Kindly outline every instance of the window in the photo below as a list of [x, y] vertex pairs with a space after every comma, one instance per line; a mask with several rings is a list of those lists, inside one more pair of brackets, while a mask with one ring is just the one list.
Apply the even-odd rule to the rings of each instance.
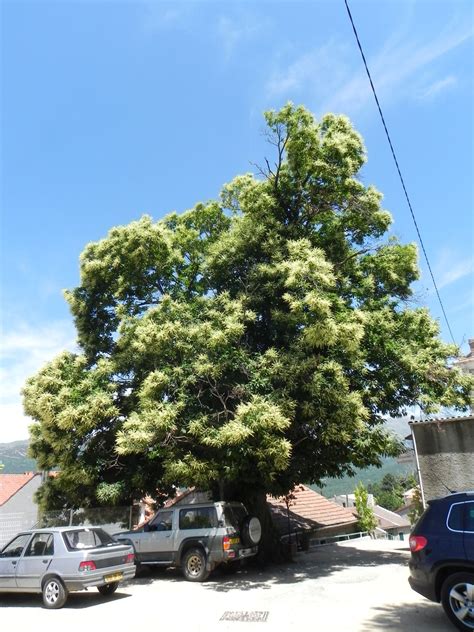
[[32, 534], [23, 534], [18, 536], [5, 547], [1, 552], [0, 557], [20, 557], [22, 553], [24, 548], [28, 542]]
[[239, 530], [242, 522], [247, 514], [245, 508], [241, 505], [225, 505], [223, 511], [225, 519], [226, 526]]
[[157, 514], [150, 526], [152, 530], [161, 531], [168, 531], [172, 530], [172, 523], [173, 511], [168, 511], [166, 512], [161, 512]]
[[54, 554], [54, 549], [53, 534], [49, 533], [39, 533], [34, 536], [26, 551], [25, 556], [50, 556]]
[[192, 508], [180, 510], [179, 515], [179, 529], [193, 529], [212, 528], [217, 527], [217, 515], [214, 507], [196, 508]]
[[447, 525], [450, 530], [455, 531], [463, 531], [463, 513], [464, 503], [456, 503], [451, 506], [448, 516]]
[[113, 545], [117, 543], [102, 529], [98, 528], [93, 529], [83, 528], [70, 531], [65, 531], [62, 535], [68, 549], [70, 550], [87, 549], [104, 547]]
[[465, 503], [465, 531], [468, 531], [474, 533], [474, 502], [470, 501]]

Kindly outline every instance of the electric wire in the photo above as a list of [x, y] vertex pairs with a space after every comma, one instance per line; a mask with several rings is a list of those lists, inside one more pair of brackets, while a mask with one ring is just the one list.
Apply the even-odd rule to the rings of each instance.
[[415, 215], [399, 164], [385, 120], [368, 66], [351, 12], [348, 4], [348, 0], [344, 0], [347, 11], [357, 43], [371, 87], [380, 116], [390, 148], [402, 186], [419, 240], [436, 293], [449, 333], [454, 344], [457, 346], [454, 337], [447, 315], [434, 275]]

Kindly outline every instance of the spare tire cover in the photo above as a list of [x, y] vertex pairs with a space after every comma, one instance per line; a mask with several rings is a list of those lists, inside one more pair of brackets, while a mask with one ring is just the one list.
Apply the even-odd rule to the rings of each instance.
[[261, 525], [260, 521], [257, 517], [253, 516], [246, 516], [243, 521], [241, 529], [241, 537], [245, 545], [250, 546], [256, 546], [260, 542], [262, 533]]

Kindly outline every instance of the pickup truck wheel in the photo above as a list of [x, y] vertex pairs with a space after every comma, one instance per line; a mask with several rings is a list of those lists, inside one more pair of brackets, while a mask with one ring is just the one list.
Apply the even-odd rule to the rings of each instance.
[[100, 594], [104, 596], [107, 596], [112, 594], [117, 590], [119, 583], [120, 582], [113, 582], [100, 586], [97, 587]]
[[42, 588], [43, 603], [46, 608], [51, 609], [58, 609], [64, 606], [68, 596], [68, 593], [64, 585], [60, 579], [56, 577], [51, 577], [45, 581]]
[[193, 548], [186, 551], [182, 559], [182, 571], [185, 578], [189, 581], [201, 582], [208, 578], [210, 572], [206, 568], [206, 556], [204, 552], [201, 548]]

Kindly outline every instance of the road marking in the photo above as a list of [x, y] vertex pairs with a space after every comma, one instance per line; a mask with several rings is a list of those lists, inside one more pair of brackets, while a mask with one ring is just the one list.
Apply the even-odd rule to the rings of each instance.
[[220, 621], [227, 621], [250, 622], [266, 622], [268, 617], [269, 611], [227, 611], [221, 616]]

